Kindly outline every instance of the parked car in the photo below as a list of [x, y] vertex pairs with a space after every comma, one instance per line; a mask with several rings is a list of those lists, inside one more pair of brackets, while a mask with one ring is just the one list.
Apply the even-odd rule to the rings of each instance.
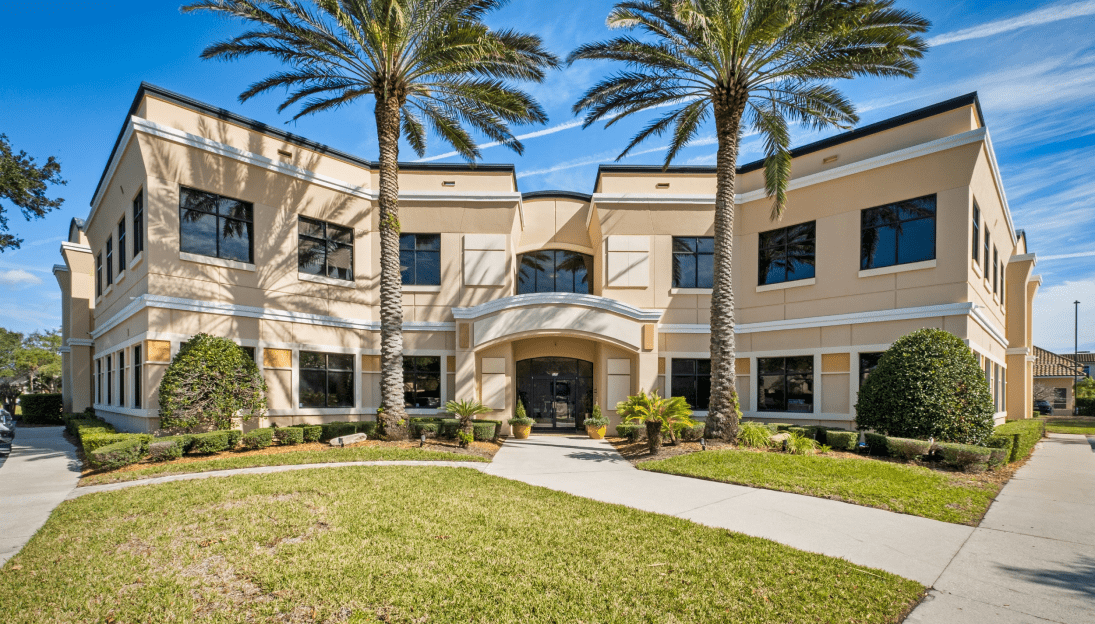
[[1047, 400], [1034, 400], [1034, 411], [1036, 411], [1041, 415], [1051, 415], [1053, 410], [1052, 406], [1050, 404]]
[[0, 409], [0, 456], [4, 456], [9, 455], [12, 449], [12, 442], [15, 436], [15, 423], [10, 413], [3, 409]]

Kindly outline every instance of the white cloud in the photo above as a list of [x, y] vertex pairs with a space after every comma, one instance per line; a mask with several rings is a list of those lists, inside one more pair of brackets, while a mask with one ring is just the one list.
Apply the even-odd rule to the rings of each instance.
[[1057, 352], [1073, 350], [1073, 342], [1075, 311], [1074, 301], [1081, 301], [1079, 309], [1079, 344], [1081, 350], [1092, 350], [1095, 346], [1095, 278], [1088, 278], [1040, 288], [1035, 295], [1034, 306], [1034, 341], [1036, 345]]
[[1047, 261], [1095, 256], [1095, 251], [1084, 251], [1086, 252], [1081, 252], [1065, 254], [1038, 256], [1038, 261]]
[[1009, 18], [989, 22], [930, 38], [927, 42], [930, 46], [937, 46], [974, 39], [984, 38], [1017, 30], [1085, 16], [1095, 15], [1095, 0], [1088, 0], [1070, 4], [1060, 3], [1048, 5], [1030, 12]]
[[6, 271], [0, 271], [0, 283], [12, 287], [22, 287], [42, 284], [42, 280], [28, 271], [21, 269], [11, 269]]
[[[577, 127], [582, 125], [582, 120], [573, 120], [568, 122], [544, 129], [516, 136], [515, 138], [519, 140], [523, 140], [552, 134]], [[455, 151], [451, 151], [442, 154], [426, 157], [419, 159], [414, 162], [428, 162], [460, 155]], [[501, 145], [499, 141], [485, 143], [479, 146], [480, 150]]]

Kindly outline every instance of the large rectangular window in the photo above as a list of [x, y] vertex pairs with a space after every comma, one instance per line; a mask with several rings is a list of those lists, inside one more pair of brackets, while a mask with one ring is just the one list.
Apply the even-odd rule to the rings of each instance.
[[713, 237], [673, 237], [673, 288], [713, 288]]
[[683, 396], [694, 410], [708, 410], [710, 401], [711, 379], [711, 359], [681, 359], [673, 358], [672, 363], [671, 397]]
[[990, 241], [990, 233], [986, 225], [984, 232], [984, 271], [985, 269], [984, 278], [987, 280], [991, 278], [988, 274], [990, 258], [990, 250], [991, 246]]
[[253, 207], [251, 203], [220, 196], [215, 194], [182, 187], [180, 193], [180, 251], [190, 253], [246, 263], [253, 263]]
[[758, 284], [763, 285], [781, 283], [811, 278], [815, 277], [816, 237], [816, 222], [813, 221], [761, 233], [759, 237], [759, 261]]
[[142, 408], [142, 399], [141, 395], [142, 389], [142, 349], [140, 345], [133, 348], [133, 387], [134, 397], [133, 404], [135, 408]]
[[143, 198], [143, 189], [138, 193], [133, 200], [132, 209], [133, 233], [133, 256], [135, 257], [143, 251], [144, 242], [143, 229], [143, 219], [144, 215]]
[[869, 353], [859, 353], [859, 374], [860, 388], [862, 388], [869, 376], [877, 366], [883, 354], [882, 352], [873, 352]]
[[593, 260], [591, 256], [572, 251], [545, 249], [518, 255], [518, 294], [545, 292], [560, 292], [586, 294], [592, 294], [592, 284], [589, 278], [593, 270]]
[[105, 404], [112, 404], [113, 393], [112, 392], [113, 377], [112, 356], [106, 356], [106, 399]]
[[1067, 388], [1053, 388], [1053, 409], [1058, 410], [1063, 410], [1067, 409]]
[[118, 377], [118, 405], [125, 406], [126, 402], [126, 394], [125, 390], [126, 386], [125, 351], [124, 349], [117, 353]]
[[441, 408], [441, 358], [434, 356], [405, 356], [403, 361], [405, 406], [409, 408]]
[[993, 246], [993, 252], [992, 269], [993, 273], [992, 277], [993, 295], [998, 294], [998, 286], [1000, 274], [999, 267], [999, 260], [997, 247]]
[[813, 411], [813, 356], [799, 356], [782, 358], [758, 358], [758, 410], [788, 412], [808, 413]]
[[343, 227], [318, 220], [300, 217], [298, 221], [298, 272], [348, 281], [353, 281], [353, 252], [354, 232], [352, 228]]
[[980, 211], [978, 205], [974, 201], [973, 208], [972, 237], [972, 258], [975, 262], [979, 262], [980, 236]]
[[96, 257], [96, 298], [101, 297], [103, 289], [103, 255], [101, 251]]
[[315, 352], [301, 351], [299, 360], [300, 394], [300, 408], [329, 408], [354, 406], [354, 354], [331, 354]]
[[861, 214], [861, 270], [879, 268], [931, 260], [936, 258], [936, 195], [930, 195], [863, 210]]
[[96, 371], [95, 403], [102, 403], [103, 396], [102, 387], [103, 380], [102, 367], [102, 358], [96, 360]]
[[400, 266], [403, 285], [440, 285], [440, 251], [441, 243], [439, 234], [400, 234]]
[[113, 239], [108, 237], [106, 244], [105, 258], [106, 278], [106, 285], [109, 287], [113, 282]]
[[120, 275], [125, 271], [126, 267], [126, 222], [124, 216], [119, 223], [117, 228], [118, 236], [118, 274]]

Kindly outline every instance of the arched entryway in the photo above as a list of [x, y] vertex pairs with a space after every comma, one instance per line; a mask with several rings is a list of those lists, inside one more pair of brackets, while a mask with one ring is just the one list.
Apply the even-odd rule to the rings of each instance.
[[516, 361], [517, 396], [524, 405], [529, 417], [534, 419], [536, 429], [567, 430], [583, 427], [585, 418], [592, 412], [594, 380], [593, 362], [567, 357], [538, 357]]

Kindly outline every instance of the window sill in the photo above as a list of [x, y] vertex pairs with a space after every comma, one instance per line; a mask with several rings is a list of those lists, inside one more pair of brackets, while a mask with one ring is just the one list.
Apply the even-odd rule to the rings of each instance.
[[765, 285], [760, 285], [756, 287], [756, 293], [788, 289], [798, 287], [812, 286], [816, 284], [816, 278], [807, 278], [809, 279], [804, 279]]
[[143, 251], [135, 256], [130, 262], [127, 269], [132, 270], [143, 261]]
[[105, 299], [111, 294], [114, 288], [113, 282], [112, 284], [108, 285], [107, 287], [100, 298], [100, 300]]
[[860, 270], [858, 274], [859, 278], [893, 274], [896, 273], [936, 268], [937, 264], [937, 260], [933, 259], [926, 261], [918, 262], [914, 263], [902, 264], [874, 269]]
[[971, 260], [971, 268], [974, 274], [979, 278], [983, 277], [982, 273], [981, 268], [978, 262]]
[[257, 267], [253, 264], [245, 263], [236, 261], [217, 258], [185, 252], [179, 252], [179, 260], [214, 266], [254, 272]]
[[713, 288], [672, 288], [669, 292], [670, 295], [709, 295], [713, 294]]
[[438, 293], [442, 290], [440, 285], [402, 285], [402, 292], [407, 293]]
[[115, 280], [115, 284], [119, 284], [124, 280], [126, 276], [126, 273], [127, 272], [123, 271], [116, 275]]
[[298, 280], [302, 281], [311, 282], [340, 287], [352, 289], [356, 288], [356, 282], [349, 280], [345, 280], [303, 273], [298, 273]]

